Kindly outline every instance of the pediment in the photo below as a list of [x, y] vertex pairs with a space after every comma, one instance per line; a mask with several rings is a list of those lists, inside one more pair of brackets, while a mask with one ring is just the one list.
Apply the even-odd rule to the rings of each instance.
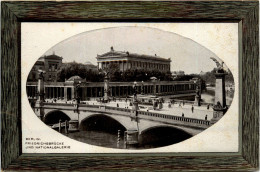
[[127, 54], [124, 52], [119, 52], [112, 51], [105, 53], [106, 54], [98, 55], [98, 57], [107, 57], [120, 56], [124, 56]]

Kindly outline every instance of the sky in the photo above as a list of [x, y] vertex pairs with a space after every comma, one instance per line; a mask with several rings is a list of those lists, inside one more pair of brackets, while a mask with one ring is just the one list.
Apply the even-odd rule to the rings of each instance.
[[54, 53], [59, 56], [63, 56], [63, 62], [69, 62], [74, 61], [84, 63], [88, 61], [97, 66], [97, 59], [96, 61], [97, 54], [102, 54], [110, 51], [112, 45], [115, 51], [126, 51], [133, 53], [151, 55], [157, 54], [157, 56], [164, 58], [171, 58], [171, 71], [177, 71], [182, 70], [187, 74], [211, 71], [217, 65], [209, 57], [213, 57], [220, 60], [215, 53], [189, 38], [180, 35], [173, 32], [169, 32], [154, 28], [139, 26], [138, 27], [132, 26], [126, 26], [122, 27], [113, 27], [102, 29], [98, 29], [81, 33], [66, 39], [57, 44], [48, 50], [44, 55], [49, 55]]

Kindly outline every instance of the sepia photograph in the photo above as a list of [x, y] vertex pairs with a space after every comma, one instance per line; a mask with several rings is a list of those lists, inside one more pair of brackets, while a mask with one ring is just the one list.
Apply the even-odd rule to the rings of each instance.
[[[206, 45], [201, 44], [192, 39], [176, 33], [167, 31], [146, 24], [136, 25], [127, 24], [120, 26], [112, 26], [82, 32], [66, 38], [55, 45], [51, 45], [41, 56], [33, 57], [35, 60], [27, 70], [26, 79], [26, 99], [31, 111], [40, 122], [49, 128], [43, 131], [47, 135], [54, 132], [59, 135], [82, 143], [105, 148], [132, 150], [141, 150], [159, 148], [181, 143], [214, 126], [229, 112], [237, 87], [233, 74], [235, 65], [230, 67], [226, 63], [226, 57], [220, 57]], [[40, 141], [40, 135], [34, 139], [26, 135], [25, 140], [26, 149], [38, 149], [43, 147], [52, 148], [54, 144], [60, 150], [59, 142], [50, 145]], [[231, 38], [224, 45], [237, 45], [236, 38]], [[71, 147], [67, 145], [60, 149]], [[213, 42], [217, 41], [206, 38]], [[191, 27], [189, 32], [193, 33]], [[236, 65], [237, 56], [234, 61]], [[202, 26], [207, 24], [197, 24]]]
[[3, 1], [1, 11], [2, 30], [1, 35], [1, 70], [2, 76], [1, 113], [1, 168], [5, 171], [72, 171], [224, 171], [253, 171], [259, 169], [259, 106], [259, 91], [258, 87], [259, 73], [258, 57], [259, 53], [259, 1], [146, 1], [131, 2], [123, 1], [29, 1]]

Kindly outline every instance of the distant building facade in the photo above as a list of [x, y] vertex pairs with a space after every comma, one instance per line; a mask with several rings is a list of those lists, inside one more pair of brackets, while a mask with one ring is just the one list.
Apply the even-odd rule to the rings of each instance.
[[39, 77], [38, 72], [40, 70], [42, 70], [46, 72], [45, 77], [45, 81], [52, 81], [52, 82], [57, 80], [57, 72], [60, 67], [61, 67], [62, 63], [62, 57], [58, 56], [53, 53], [54, 54], [46, 56], [41, 57], [37, 60], [29, 74], [28, 79], [28, 81], [37, 81]]
[[125, 71], [128, 69], [138, 69], [155, 70], [165, 71], [164, 72], [170, 71], [170, 65], [171, 61], [172, 60], [159, 57], [156, 55], [152, 56], [148, 55], [143, 55], [132, 53], [119, 51], [115, 51], [112, 46], [110, 51], [101, 55], [97, 55], [98, 70], [99, 69], [103, 69], [107, 68], [110, 64], [117, 64], [119, 67], [120, 71]]
[[172, 74], [173, 77], [184, 76], [185, 74], [185, 72], [180, 70], [181, 71], [173, 71]]
[[[62, 57], [58, 56], [53, 53], [52, 55], [44, 56], [39, 58], [34, 65], [30, 72], [28, 77], [28, 81], [37, 81], [39, 77], [38, 71], [41, 70], [45, 71], [46, 72], [44, 76], [45, 76], [44, 80], [48, 82], [56, 82], [57, 80], [57, 71], [66, 63], [62, 63]], [[89, 62], [85, 62], [87, 63], [81, 64], [89, 70], [93, 71], [97, 71], [97, 66], [96, 66]]]

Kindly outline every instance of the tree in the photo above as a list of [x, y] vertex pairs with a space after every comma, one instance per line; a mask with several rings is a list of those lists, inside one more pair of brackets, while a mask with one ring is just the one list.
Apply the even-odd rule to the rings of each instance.
[[65, 79], [68, 79], [73, 76], [79, 76], [82, 78], [86, 78], [87, 81], [94, 82], [98, 82], [103, 81], [103, 76], [96, 71], [93, 71], [87, 68], [84, 64], [73, 62], [69, 63], [64, 63], [61, 67], [57, 72], [57, 80], [64, 83]]

